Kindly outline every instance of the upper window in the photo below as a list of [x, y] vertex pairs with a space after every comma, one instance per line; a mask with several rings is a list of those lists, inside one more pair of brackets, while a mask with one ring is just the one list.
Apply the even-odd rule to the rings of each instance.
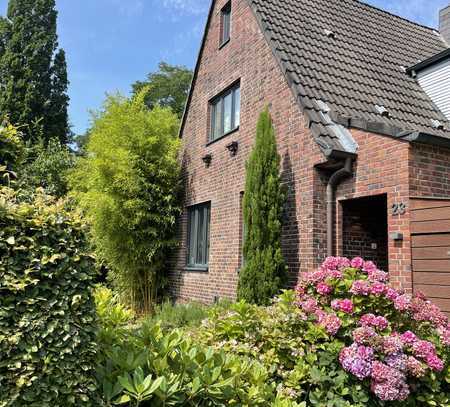
[[211, 101], [210, 112], [211, 110], [211, 118], [210, 122], [211, 124], [209, 141], [213, 141], [218, 139], [239, 127], [240, 121], [240, 85], [237, 84], [220, 95]]
[[188, 250], [187, 259], [188, 267], [198, 269], [207, 269], [209, 258], [209, 244], [210, 222], [210, 203], [193, 206], [188, 208]]
[[231, 26], [231, 2], [230, 0], [221, 11], [221, 29], [220, 46], [224, 45], [226, 43], [230, 40]]

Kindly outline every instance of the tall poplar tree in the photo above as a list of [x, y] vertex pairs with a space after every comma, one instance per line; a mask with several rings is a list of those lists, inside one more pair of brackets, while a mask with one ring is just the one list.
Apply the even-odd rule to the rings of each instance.
[[41, 135], [46, 139], [57, 138], [62, 142], [66, 142], [68, 137], [67, 106], [68, 99], [67, 92], [67, 77], [64, 54], [60, 52], [55, 55], [58, 47], [56, 27], [57, 21], [57, 12], [55, 8], [55, 0], [10, 0], [8, 5], [7, 18], [0, 23], [0, 32], [8, 33], [0, 36], [0, 53], [4, 42], [2, 55], [0, 55], [0, 112], [9, 116], [10, 121], [17, 125], [28, 126], [23, 128], [25, 140], [35, 141]]
[[238, 297], [251, 303], [266, 305], [278, 293], [285, 283], [287, 275], [287, 270], [281, 250], [282, 213], [285, 198], [280, 175], [280, 157], [277, 150], [275, 134], [269, 112], [266, 108], [260, 115], [257, 126], [256, 142], [246, 166], [246, 183], [243, 203], [245, 231], [244, 242], [244, 255], [245, 263], [240, 273], [238, 289]]

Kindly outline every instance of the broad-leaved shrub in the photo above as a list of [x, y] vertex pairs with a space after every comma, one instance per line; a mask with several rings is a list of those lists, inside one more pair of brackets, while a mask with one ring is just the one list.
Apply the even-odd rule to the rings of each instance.
[[96, 321], [94, 305], [91, 294], [94, 279], [93, 262], [86, 250], [84, 225], [77, 213], [67, 210], [64, 201], [56, 201], [39, 191], [30, 203], [19, 203], [16, 199], [16, 193], [10, 189], [0, 187], [0, 406], [94, 406], [102, 405], [98, 398], [95, 378], [96, 346]]
[[276, 385], [279, 392], [293, 401], [313, 406], [429, 406], [450, 406], [450, 327], [446, 316], [420, 293], [410, 295], [389, 285], [387, 273], [381, 271], [372, 263], [360, 259], [328, 258], [317, 272], [312, 273], [298, 285], [296, 291], [286, 291], [269, 307], [259, 307], [240, 302], [226, 312], [215, 312], [203, 325], [203, 329], [192, 332], [195, 338], [206, 345], [239, 355], [254, 358], [264, 365], [270, 374], [270, 381]]

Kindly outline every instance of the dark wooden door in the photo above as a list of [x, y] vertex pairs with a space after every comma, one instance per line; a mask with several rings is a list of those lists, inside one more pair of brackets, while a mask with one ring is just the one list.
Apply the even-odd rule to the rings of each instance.
[[413, 277], [413, 286], [415, 291], [421, 291], [444, 311], [450, 315], [450, 199], [412, 199], [411, 204], [412, 261]]

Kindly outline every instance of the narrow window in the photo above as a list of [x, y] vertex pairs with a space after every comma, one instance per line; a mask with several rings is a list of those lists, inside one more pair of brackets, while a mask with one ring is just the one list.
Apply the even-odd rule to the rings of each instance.
[[211, 124], [209, 140], [211, 142], [218, 139], [234, 130], [238, 128], [240, 124], [240, 88], [238, 84], [219, 95], [210, 102], [210, 110], [211, 114], [210, 118]]
[[230, 40], [231, 28], [231, 2], [230, 0], [221, 11], [221, 31], [220, 46], [224, 45], [225, 44]]
[[206, 270], [208, 266], [209, 254], [210, 205], [210, 203], [196, 205], [188, 208], [188, 250], [187, 259], [188, 267], [202, 270]]

